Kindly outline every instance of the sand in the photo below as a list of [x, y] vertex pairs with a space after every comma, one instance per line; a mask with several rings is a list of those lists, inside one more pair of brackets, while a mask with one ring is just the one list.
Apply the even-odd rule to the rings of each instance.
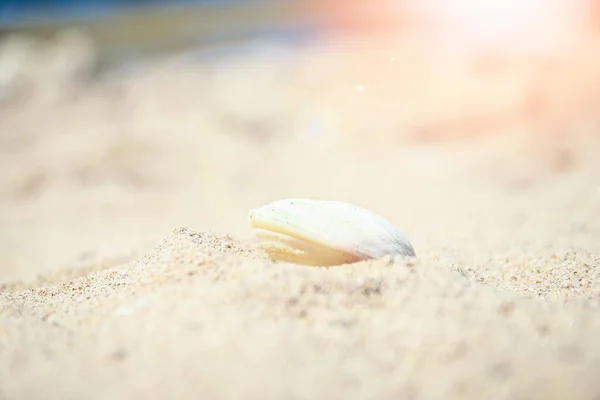
[[[288, 399], [594, 399], [600, 397], [600, 171], [600, 112], [593, 100], [600, 98], [600, 85], [595, 76], [600, 58], [590, 48], [545, 63], [516, 62], [499, 69], [434, 63], [411, 47], [377, 41], [368, 46], [328, 45], [187, 63], [182, 57], [161, 61], [128, 75], [108, 75], [90, 83], [49, 89], [21, 80], [0, 109], [1, 139], [0, 276], [0, 399], [123, 399], [127, 398]], [[273, 200], [293, 196], [327, 198], [357, 203], [387, 218], [409, 237], [419, 257], [407, 260], [389, 258], [330, 268], [315, 268], [274, 262], [257, 250], [245, 217], [249, 209]], [[399, 68], [392, 63], [410, 57], [412, 62]]]

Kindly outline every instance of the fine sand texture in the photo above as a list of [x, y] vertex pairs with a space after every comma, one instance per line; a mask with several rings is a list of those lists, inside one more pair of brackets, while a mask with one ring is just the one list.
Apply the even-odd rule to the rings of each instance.
[[[271, 44], [256, 52], [191, 62], [188, 53], [147, 63], [142, 68], [77, 79], [48, 61], [43, 72], [34, 57], [3, 82], [0, 125], [0, 399], [309, 399], [599, 399], [600, 395], [600, 85], [600, 54], [593, 45], [544, 60], [449, 60], [404, 42], [375, 39], [285, 49]], [[418, 257], [409, 259], [386, 258], [326, 269], [274, 262], [258, 250], [246, 220], [249, 209], [285, 197], [315, 197], [360, 204], [390, 220], [411, 240]]]

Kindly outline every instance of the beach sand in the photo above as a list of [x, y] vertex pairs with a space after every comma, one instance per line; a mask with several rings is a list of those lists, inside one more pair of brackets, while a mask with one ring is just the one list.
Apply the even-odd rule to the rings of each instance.
[[[467, 65], [430, 59], [408, 44], [378, 41], [327, 45], [186, 63], [184, 57], [160, 61], [125, 77], [110, 75], [88, 84], [49, 86], [27, 77], [9, 87], [11, 95], [1, 108], [0, 165], [0, 399], [123, 399], [127, 398], [282, 399], [595, 399], [600, 397], [600, 167], [599, 54], [586, 47], [552, 61]], [[313, 197], [353, 202], [386, 217], [408, 236], [417, 252], [417, 259], [383, 259], [330, 268], [316, 268], [273, 262], [257, 250], [246, 219], [249, 209], [285, 197]]]

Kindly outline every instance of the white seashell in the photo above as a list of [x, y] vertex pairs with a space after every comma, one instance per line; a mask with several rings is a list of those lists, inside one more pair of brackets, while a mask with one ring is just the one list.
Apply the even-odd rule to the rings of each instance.
[[261, 241], [261, 247], [275, 260], [310, 265], [328, 266], [351, 263], [367, 259], [376, 259], [387, 255], [416, 256], [415, 251], [406, 237], [389, 222], [373, 212], [354, 205], [341, 202], [300, 198], [279, 200], [250, 211], [248, 220], [256, 235]]

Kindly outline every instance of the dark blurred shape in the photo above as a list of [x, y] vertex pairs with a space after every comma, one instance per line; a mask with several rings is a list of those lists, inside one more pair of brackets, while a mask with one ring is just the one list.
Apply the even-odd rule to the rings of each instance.
[[0, 2], [0, 21], [4, 24], [12, 24], [31, 19], [42, 20], [49, 18], [60, 18], [78, 16], [84, 16], [93, 18], [124, 9], [136, 9], [141, 7], [160, 6], [174, 6], [186, 4], [209, 4], [226, 5], [241, 2], [238, 0], [175, 0], [171, 1], [159, 0], [46, 0], [7, 0]]

